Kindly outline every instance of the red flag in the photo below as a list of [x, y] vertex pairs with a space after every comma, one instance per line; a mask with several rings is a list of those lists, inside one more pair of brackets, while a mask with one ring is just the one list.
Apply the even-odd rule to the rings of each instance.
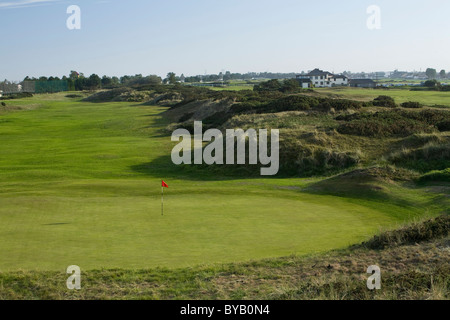
[[162, 187], [169, 188], [169, 187], [163, 180], [162, 183]]

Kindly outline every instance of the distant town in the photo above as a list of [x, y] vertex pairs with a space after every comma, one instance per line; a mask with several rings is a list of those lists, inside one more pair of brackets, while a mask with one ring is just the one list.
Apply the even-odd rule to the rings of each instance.
[[440, 85], [450, 85], [450, 74], [443, 70], [438, 71], [432, 68], [428, 68], [424, 71], [401, 71], [397, 70], [385, 72], [353, 72], [347, 71], [337, 74], [317, 68], [315, 70], [287, 73], [258, 72], [234, 73], [228, 71], [215, 74], [208, 74], [192, 76], [178, 75], [172, 72], [168, 73], [166, 79], [156, 75], [143, 76], [142, 74], [109, 77], [105, 75], [101, 77], [95, 73], [86, 77], [83, 73], [71, 70], [68, 76], [54, 76], [26, 77], [21, 81], [10, 81], [6, 79], [0, 83], [0, 95], [23, 93], [47, 93], [67, 91], [97, 90], [103, 88], [108, 89], [125, 85], [141, 84], [171, 84], [178, 83], [197, 86], [225, 87], [234, 85], [251, 86], [261, 81], [277, 79], [297, 79], [303, 88], [312, 88], [346, 86], [367, 88], [401, 86], [423, 86], [427, 80], [438, 80]]

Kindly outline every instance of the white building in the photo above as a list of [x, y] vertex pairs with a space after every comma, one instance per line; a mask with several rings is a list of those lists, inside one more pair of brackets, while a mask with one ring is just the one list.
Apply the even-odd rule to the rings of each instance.
[[349, 81], [347, 77], [343, 75], [335, 75], [329, 72], [318, 69], [314, 69], [314, 70], [304, 75], [298, 75], [297, 78], [299, 81], [303, 82], [308, 79], [310, 80], [313, 87], [326, 87], [345, 86], [349, 86]]

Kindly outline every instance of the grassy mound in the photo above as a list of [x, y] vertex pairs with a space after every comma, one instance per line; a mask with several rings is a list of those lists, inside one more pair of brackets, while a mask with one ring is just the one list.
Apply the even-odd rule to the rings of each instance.
[[438, 127], [445, 128], [445, 124], [450, 118], [450, 112], [438, 110], [425, 110], [421, 112], [417, 112], [400, 110], [392, 110], [390, 111], [382, 111], [374, 113], [363, 112], [350, 115], [343, 115], [336, 118], [337, 120], [346, 121], [339, 126], [338, 131], [343, 134], [358, 135], [362, 136], [375, 137], [407, 136], [412, 134], [423, 133], [429, 133], [434, 131], [438, 131]]
[[428, 173], [421, 176], [418, 180], [420, 183], [433, 182], [445, 182], [450, 183], [450, 168], [448, 168], [444, 170], [434, 170]]
[[389, 160], [396, 165], [411, 169], [413, 169], [424, 173], [433, 170], [443, 170], [450, 167], [450, 143], [441, 143], [429, 142], [425, 146], [415, 149], [405, 149], [401, 151], [393, 153], [389, 158]]
[[362, 246], [372, 249], [382, 249], [395, 246], [413, 244], [425, 241], [428, 241], [448, 236], [450, 231], [450, 215], [446, 214], [439, 217], [407, 225], [399, 229], [391, 231], [387, 231], [375, 236], [370, 240], [362, 244]]
[[309, 191], [330, 194], [352, 196], [371, 198], [384, 198], [389, 196], [389, 187], [397, 182], [411, 181], [419, 176], [415, 172], [404, 169], [391, 166], [384, 167], [374, 167], [362, 169], [358, 169], [329, 178], [310, 185], [307, 189]]

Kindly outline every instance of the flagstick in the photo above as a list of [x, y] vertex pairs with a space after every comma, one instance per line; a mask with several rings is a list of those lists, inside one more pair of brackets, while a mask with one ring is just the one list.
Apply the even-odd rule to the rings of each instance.
[[161, 199], [161, 214], [163, 217], [163, 187], [161, 187], [162, 192], [161, 193], [162, 198]]

